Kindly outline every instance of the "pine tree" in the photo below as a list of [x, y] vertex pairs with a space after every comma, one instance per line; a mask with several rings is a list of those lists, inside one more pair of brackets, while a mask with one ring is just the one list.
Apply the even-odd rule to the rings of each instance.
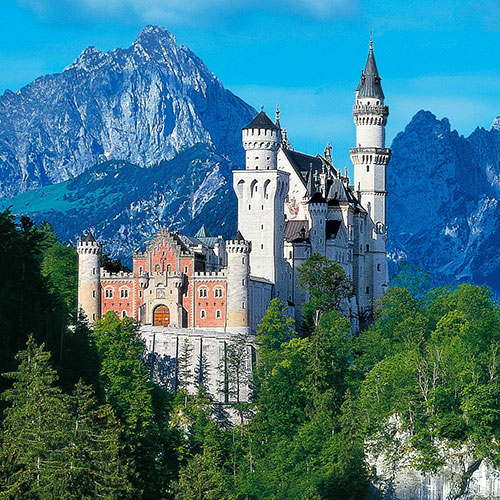
[[133, 498], [136, 494], [127, 476], [128, 470], [127, 465], [123, 457], [123, 446], [120, 440], [122, 432], [112, 409], [109, 405], [98, 406], [97, 401], [91, 388], [87, 386], [80, 380], [77, 384], [71, 400], [73, 418], [70, 433], [71, 444], [68, 459], [68, 466], [70, 477], [71, 490], [79, 493], [72, 498], [99, 498], [114, 499]]
[[178, 389], [187, 391], [191, 383], [192, 379], [192, 373], [191, 369], [192, 365], [192, 356], [193, 346], [186, 337], [182, 343], [180, 351], [178, 358], [178, 370], [177, 374], [178, 384]]
[[71, 419], [67, 399], [55, 385], [57, 379], [55, 370], [50, 366], [50, 354], [44, 350], [43, 343], [39, 348], [30, 336], [26, 350], [20, 352], [16, 357], [19, 362], [18, 370], [4, 375], [13, 381], [13, 387], [4, 392], [3, 397], [9, 405], [5, 412], [5, 417], [2, 428], [2, 442], [0, 453], [1, 498], [62, 498], [61, 492], [67, 489], [69, 478], [66, 464], [69, 423]]

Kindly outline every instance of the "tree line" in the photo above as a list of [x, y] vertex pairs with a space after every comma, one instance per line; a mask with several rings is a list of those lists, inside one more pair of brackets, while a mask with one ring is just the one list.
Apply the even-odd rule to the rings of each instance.
[[[168, 391], [151, 380], [137, 323], [109, 313], [92, 328], [76, 317], [77, 256], [73, 248], [60, 244], [49, 225], [33, 225], [26, 217], [17, 221], [7, 210], [0, 215], [0, 344], [1, 394], [0, 499], [124, 498], [194, 500], [301, 500], [378, 498], [390, 492], [395, 478], [388, 475], [382, 483], [369, 456], [383, 456], [389, 470], [395, 470], [405, 454], [411, 454], [415, 468], [428, 472], [441, 472], [452, 457], [463, 455], [449, 498], [458, 498], [468, 490], [471, 476], [483, 462], [499, 467], [500, 399], [499, 381], [500, 309], [488, 288], [466, 284], [452, 287], [433, 287], [426, 272], [405, 265], [378, 306], [373, 324], [354, 337], [343, 305], [353, 294], [352, 284], [340, 266], [316, 254], [301, 269], [299, 277], [310, 299], [304, 310], [304, 329], [299, 333], [281, 301], [273, 299], [257, 331], [258, 356], [252, 375], [241, 370], [243, 340], [236, 338], [228, 348], [227, 382], [223, 388], [240, 419], [231, 425], [219, 418], [220, 409], [206, 389], [203, 359], [193, 375], [186, 367], [192, 362], [189, 346], [181, 347], [177, 385]], [[238, 400], [239, 384], [251, 385], [251, 402]]]

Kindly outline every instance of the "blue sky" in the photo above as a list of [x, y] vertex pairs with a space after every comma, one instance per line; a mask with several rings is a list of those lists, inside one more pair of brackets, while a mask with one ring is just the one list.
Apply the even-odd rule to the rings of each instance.
[[179, 42], [187, 45], [202, 58], [225, 86], [257, 108], [262, 104], [271, 115], [277, 102], [282, 109], [282, 121], [295, 148], [312, 154], [322, 151], [327, 140], [333, 143], [335, 163], [339, 168], [349, 164], [348, 148], [354, 144], [354, 127], [351, 115], [353, 93], [366, 59], [370, 26], [374, 29], [375, 52], [390, 113], [388, 131], [389, 143], [419, 109], [428, 109], [441, 118], [446, 116], [461, 134], [467, 135], [477, 126], [490, 127], [494, 117], [500, 115], [500, 0], [385, 1], [379, 0], [16, 0], [1, 0], [0, 93], [8, 88], [14, 91], [42, 74], [58, 72], [73, 61], [87, 46], [93, 45], [102, 50], [129, 46], [140, 29], [147, 24], [161, 25], [173, 32]]

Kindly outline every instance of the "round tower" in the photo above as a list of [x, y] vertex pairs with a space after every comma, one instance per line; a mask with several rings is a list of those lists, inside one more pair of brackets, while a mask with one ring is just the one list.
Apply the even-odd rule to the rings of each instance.
[[230, 240], [226, 242], [226, 248], [228, 257], [227, 276], [227, 317], [226, 322], [227, 330], [231, 332], [249, 332], [250, 328], [249, 315], [249, 256], [251, 249], [251, 243], [245, 240], [239, 231], [238, 231], [234, 240]]
[[281, 136], [279, 127], [269, 119], [269, 118], [262, 110], [249, 125], [242, 129], [242, 138], [243, 146], [246, 152], [246, 170], [277, 170], [277, 153], [281, 140]]
[[391, 156], [391, 150], [385, 147], [385, 128], [389, 112], [388, 108], [384, 103], [384, 96], [378, 71], [375, 60], [372, 40], [370, 40], [369, 52], [365, 68], [362, 72], [361, 80], [355, 92], [355, 104], [353, 108], [353, 115], [356, 128], [356, 147], [350, 150], [350, 154], [354, 167], [354, 188], [362, 205], [366, 209], [377, 228], [386, 228], [386, 168]]
[[326, 223], [328, 210], [328, 206], [326, 201], [320, 192], [316, 192], [307, 203], [308, 203], [308, 209], [310, 221], [310, 229], [309, 236], [311, 243], [311, 249], [313, 253], [318, 253], [322, 255], [326, 255]]
[[100, 270], [102, 250], [102, 245], [96, 241], [92, 233], [88, 233], [80, 238], [77, 243], [77, 247], [79, 268], [78, 273], [78, 313], [82, 312], [91, 323], [100, 318], [101, 310]]

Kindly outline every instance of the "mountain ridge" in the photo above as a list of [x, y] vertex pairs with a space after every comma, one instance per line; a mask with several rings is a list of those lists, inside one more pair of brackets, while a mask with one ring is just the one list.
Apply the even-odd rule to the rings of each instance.
[[89, 47], [60, 73], [40, 77], [16, 92], [6, 91], [0, 98], [0, 198], [11, 197], [26, 190], [66, 180], [97, 164], [111, 159], [126, 160], [141, 166], [149, 166], [174, 157], [184, 148], [202, 143], [212, 147], [239, 163], [243, 160], [240, 142], [240, 130], [256, 113], [254, 109], [222, 86], [221, 82], [211, 73], [201, 59], [184, 45], [177, 45], [174, 35], [162, 28], [147, 25], [138, 35], [130, 47], [103, 52], [94, 47]]

